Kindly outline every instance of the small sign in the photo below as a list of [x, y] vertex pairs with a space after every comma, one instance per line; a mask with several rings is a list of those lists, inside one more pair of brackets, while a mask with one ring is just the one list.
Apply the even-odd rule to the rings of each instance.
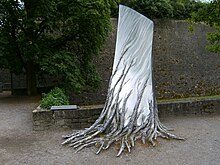
[[77, 105], [62, 105], [60, 106], [53, 106], [52, 105], [51, 110], [73, 110], [77, 109]]

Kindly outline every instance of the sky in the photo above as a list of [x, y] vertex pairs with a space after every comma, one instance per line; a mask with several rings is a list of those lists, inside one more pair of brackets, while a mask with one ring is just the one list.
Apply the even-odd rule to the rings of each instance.
[[212, 0], [201, 0], [199, 1], [206, 2], [210, 2]]

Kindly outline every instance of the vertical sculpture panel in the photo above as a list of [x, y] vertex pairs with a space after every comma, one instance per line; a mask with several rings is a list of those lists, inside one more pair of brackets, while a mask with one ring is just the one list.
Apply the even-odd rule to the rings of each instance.
[[[114, 97], [119, 95], [118, 100], [113, 100], [114, 103], [121, 100], [126, 100], [125, 107], [126, 110], [125, 115], [125, 126], [127, 125], [135, 109], [137, 109], [136, 113], [140, 114], [137, 120], [139, 125], [143, 122], [142, 119], [146, 119], [147, 115], [149, 115], [149, 107], [153, 108], [154, 103], [152, 83], [152, 51], [153, 29], [153, 22], [147, 18], [140, 14], [129, 8], [124, 6], [120, 6], [118, 28], [116, 46], [115, 56], [112, 75], [112, 81], [110, 85], [110, 90], [115, 87], [114, 93]], [[119, 104], [119, 109], [122, 109], [123, 101]]]
[[141, 139], [144, 144], [146, 140], [155, 145], [154, 140], [159, 136], [166, 138], [172, 138], [181, 139], [172, 134], [169, 133], [167, 128], [160, 123], [158, 116], [158, 111], [153, 90], [152, 69], [152, 51], [153, 29], [153, 22], [147, 18], [133, 10], [127, 7], [120, 5], [119, 10], [119, 14], [117, 38], [116, 44], [115, 57], [113, 66], [112, 75], [110, 79], [108, 93], [105, 105], [100, 116], [93, 125], [89, 128], [75, 132], [63, 137], [67, 139], [61, 144], [68, 144], [73, 147], [78, 151], [90, 145], [98, 145], [99, 147], [97, 154], [102, 150], [109, 148], [110, 145], [116, 141], [121, 141], [120, 146], [121, 146], [117, 156], [119, 156], [125, 148], [130, 152], [131, 147], [134, 147], [136, 140]]

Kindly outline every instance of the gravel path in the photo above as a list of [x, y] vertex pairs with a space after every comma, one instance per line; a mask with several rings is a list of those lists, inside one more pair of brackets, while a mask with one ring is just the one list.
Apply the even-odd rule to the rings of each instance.
[[178, 116], [168, 117], [161, 119], [165, 125], [175, 127], [175, 134], [179, 135], [187, 139], [184, 141], [158, 139], [157, 147], [148, 146], [137, 143], [137, 145], [133, 148], [131, 153], [123, 153], [121, 157], [116, 157], [118, 146], [112, 146], [109, 150], [102, 152], [98, 156], [94, 154], [97, 149], [92, 147], [85, 149], [79, 153], [75, 153], [72, 148], [65, 147], [60, 145], [62, 141], [61, 136], [69, 132], [71, 130], [62, 130], [40, 131], [36, 132], [32, 130], [32, 110], [38, 105], [39, 97], [13, 97], [6, 93], [0, 93], [0, 165], [72, 165], [110, 165], [119, 164], [124, 165], [128, 164], [143, 165], [220, 165], [220, 115], [192, 116]]

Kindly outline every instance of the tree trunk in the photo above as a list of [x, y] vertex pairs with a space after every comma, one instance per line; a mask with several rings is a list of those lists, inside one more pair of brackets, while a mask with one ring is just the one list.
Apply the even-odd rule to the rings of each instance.
[[131, 147], [135, 146], [135, 141], [140, 138], [143, 143], [147, 141], [155, 145], [154, 141], [158, 136], [166, 138], [173, 138], [180, 139], [174, 135], [169, 133], [167, 128], [160, 123], [158, 116], [157, 104], [156, 102], [153, 89], [152, 70], [152, 50], [153, 28], [153, 22], [147, 18], [143, 16], [131, 9], [124, 6], [120, 6], [116, 48], [112, 75], [110, 81], [107, 99], [105, 106], [101, 114], [94, 124], [90, 128], [83, 130], [64, 136], [64, 138], [68, 138], [61, 144], [66, 144], [68, 143], [79, 151], [85, 147], [94, 144], [99, 144], [98, 154], [101, 150], [108, 148], [113, 143], [121, 140], [120, 149], [117, 155], [118, 156], [123, 152], [126, 147], [130, 153]]
[[32, 61], [28, 61], [27, 63], [26, 70], [26, 76], [27, 90], [27, 94], [30, 96], [37, 95], [37, 89], [36, 78], [36, 74], [33, 62]]
[[[28, 58], [28, 60], [26, 64], [26, 77], [27, 89], [27, 93], [29, 96], [36, 95], [37, 93], [36, 75], [35, 65], [34, 64], [32, 54], [30, 54]], [[23, 0], [26, 13], [27, 20], [30, 25], [31, 21], [34, 24], [35, 13], [37, 2], [36, 0], [28, 1], [30, 0]], [[28, 39], [28, 42], [33, 42], [35, 37], [35, 32], [32, 26], [28, 26], [26, 29], [25, 34]], [[29, 47], [28, 49], [30, 49]]]

